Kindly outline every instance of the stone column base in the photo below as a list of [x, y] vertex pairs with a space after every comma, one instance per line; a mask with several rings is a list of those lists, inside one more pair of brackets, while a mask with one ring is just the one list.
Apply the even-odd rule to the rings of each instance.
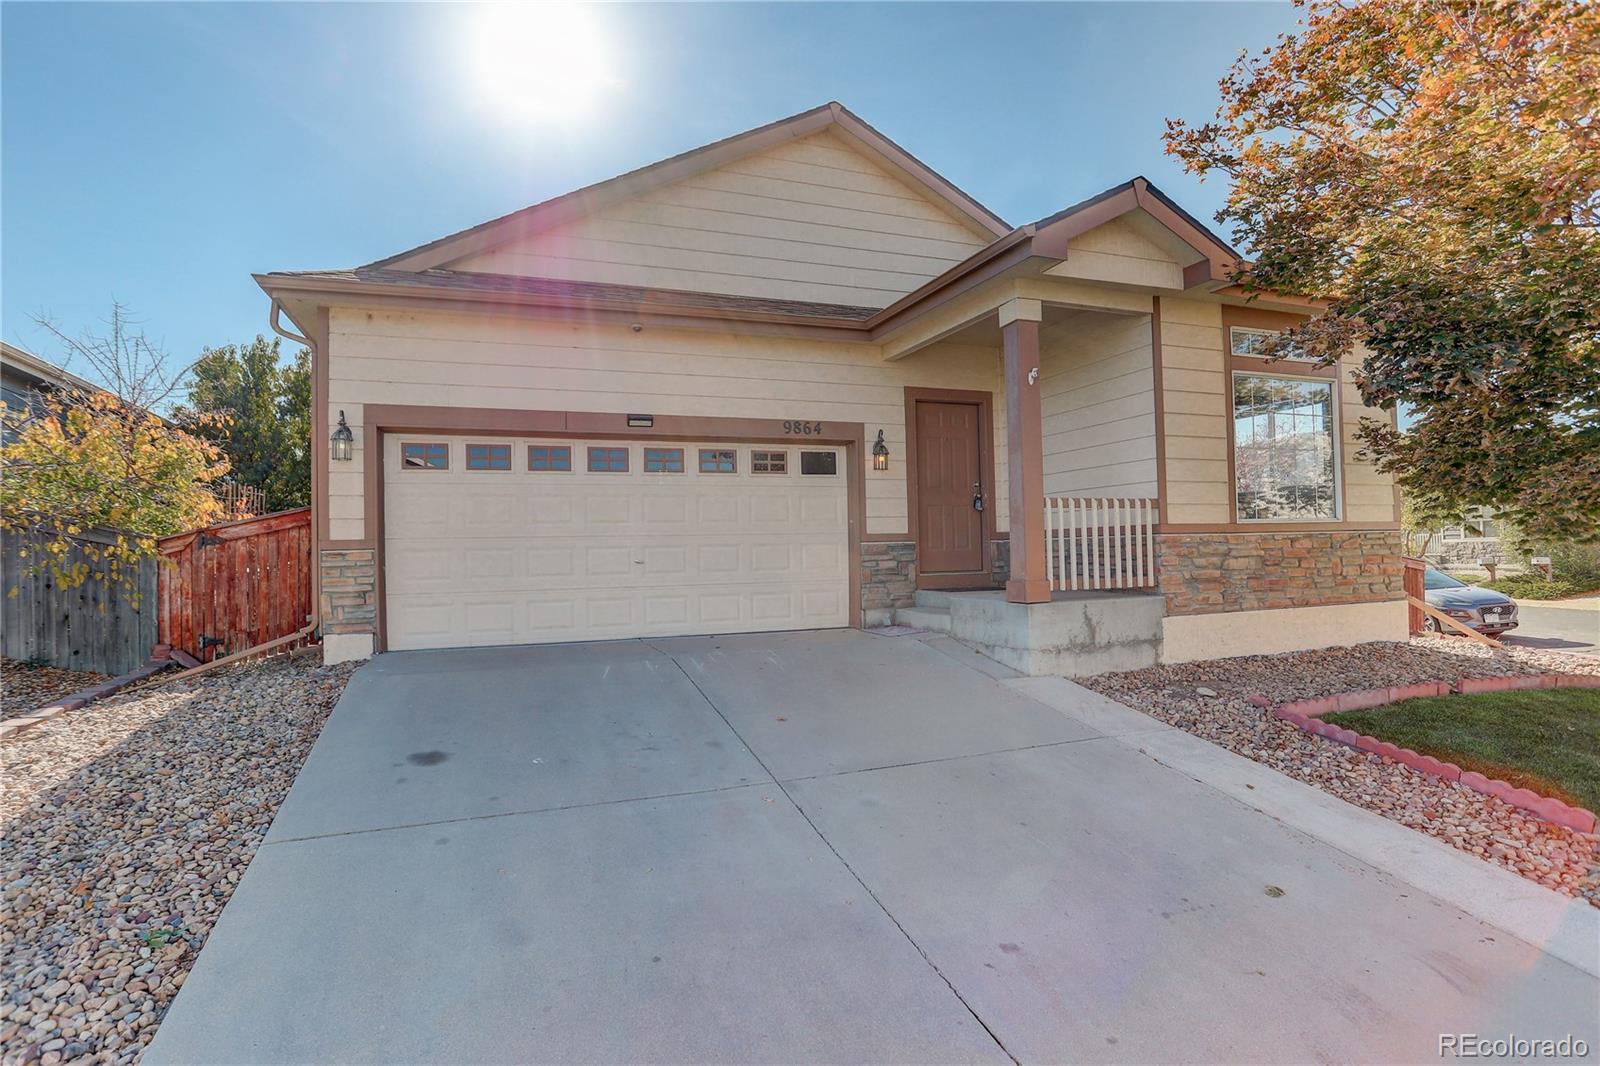
[[917, 547], [914, 542], [896, 542], [866, 541], [861, 544], [861, 569], [860, 590], [863, 627], [869, 628], [891, 624], [895, 608], [912, 606], [916, 590], [916, 565]]
[[370, 657], [375, 649], [377, 622], [377, 592], [375, 551], [371, 549], [329, 549], [320, 552], [320, 616], [325, 662], [339, 662]]

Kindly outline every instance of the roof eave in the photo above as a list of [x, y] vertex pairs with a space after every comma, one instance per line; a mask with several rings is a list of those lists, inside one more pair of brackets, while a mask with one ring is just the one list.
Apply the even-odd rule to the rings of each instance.
[[650, 300], [630, 301], [557, 294], [491, 291], [395, 281], [380, 282], [269, 273], [252, 275], [260, 287], [274, 299], [322, 296], [368, 298], [385, 302], [398, 298], [438, 304], [480, 305], [489, 308], [529, 307], [556, 310], [646, 316], [656, 319], [680, 319], [707, 322], [730, 321], [812, 328], [865, 338], [867, 330], [865, 320], [742, 310], [735, 308], [700, 308]]

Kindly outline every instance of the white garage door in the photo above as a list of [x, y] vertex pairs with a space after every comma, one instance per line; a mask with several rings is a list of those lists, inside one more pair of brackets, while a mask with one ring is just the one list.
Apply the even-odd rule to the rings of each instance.
[[843, 449], [770, 445], [526, 439], [388, 435], [384, 443], [385, 583], [388, 647], [397, 650], [846, 626], [848, 622], [847, 496]]

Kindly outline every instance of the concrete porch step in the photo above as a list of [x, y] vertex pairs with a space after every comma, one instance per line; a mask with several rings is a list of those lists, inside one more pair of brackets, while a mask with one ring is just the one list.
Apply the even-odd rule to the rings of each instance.
[[915, 592], [915, 607], [935, 609], [948, 611], [951, 603], [952, 593], [947, 591], [920, 590]]
[[[920, 606], [896, 608], [894, 621], [899, 625], [913, 626], [934, 632], [949, 633], [952, 629], [952, 620], [949, 608]], [[919, 600], [923, 593], [918, 593]]]

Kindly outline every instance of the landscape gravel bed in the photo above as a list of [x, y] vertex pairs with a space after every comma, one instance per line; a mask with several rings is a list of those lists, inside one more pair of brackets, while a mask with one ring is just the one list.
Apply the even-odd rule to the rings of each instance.
[[1425, 635], [1406, 643], [1388, 642], [1270, 656], [1253, 656], [1188, 663], [1077, 679], [1083, 685], [1168, 723], [1515, 872], [1531, 880], [1600, 907], [1600, 838], [1547, 823], [1499, 800], [1396, 763], [1305, 732], [1247, 700], [1264, 695], [1271, 705], [1351, 691], [1428, 681], [1457, 681], [1463, 678], [1547, 673], [1600, 674], [1600, 659], [1520, 648], [1491, 649], [1459, 638]]
[[21, 716], [46, 705], [57, 699], [102, 683], [110, 679], [109, 675], [92, 672], [67, 670], [48, 666], [39, 666], [16, 660], [0, 659], [0, 719]]
[[132, 1063], [139, 1058], [250, 860], [354, 667], [323, 667], [315, 657], [280, 657], [142, 691], [130, 690], [22, 732], [0, 744], [0, 909], [0, 1060], [7, 1066], [35, 1063]]

